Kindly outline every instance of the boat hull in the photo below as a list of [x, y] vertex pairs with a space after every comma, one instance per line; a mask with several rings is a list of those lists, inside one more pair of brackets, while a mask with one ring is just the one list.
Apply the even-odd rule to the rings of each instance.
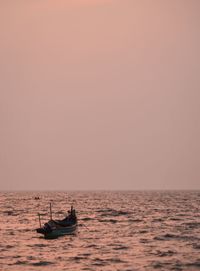
[[77, 229], [77, 224], [74, 224], [74, 225], [67, 227], [60, 228], [56, 229], [54, 229], [50, 232], [46, 233], [44, 233], [44, 237], [47, 238], [55, 238], [66, 235], [70, 235], [75, 233]]

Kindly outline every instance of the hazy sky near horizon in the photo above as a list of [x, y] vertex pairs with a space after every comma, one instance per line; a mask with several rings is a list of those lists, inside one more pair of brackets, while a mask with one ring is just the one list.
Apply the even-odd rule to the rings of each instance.
[[0, 190], [45, 189], [79, 189], [200, 189], [200, 1], [196, 0], [33, 0], [0, 0]]

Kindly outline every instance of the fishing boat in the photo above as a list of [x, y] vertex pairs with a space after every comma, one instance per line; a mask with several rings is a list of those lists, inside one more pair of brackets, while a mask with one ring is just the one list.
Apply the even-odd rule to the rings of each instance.
[[52, 217], [52, 213], [51, 202], [50, 205], [50, 220], [42, 226], [41, 223], [40, 213], [39, 215], [38, 213], [40, 227], [36, 229], [37, 233], [44, 235], [45, 238], [56, 238], [60, 236], [72, 234], [74, 234], [77, 228], [77, 221], [76, 210], [71, 205], [71, 210], [68, 211], [68, 214], [64, 219], [60, 220], [54, 220]]

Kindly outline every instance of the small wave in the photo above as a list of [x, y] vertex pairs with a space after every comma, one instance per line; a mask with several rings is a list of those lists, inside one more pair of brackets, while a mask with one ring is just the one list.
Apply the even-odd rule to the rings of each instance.
[[19, 229], [18, 232], [26, 233], [27, 232], [32, 232], [34, 230], [30, 229]]
[[97, 221], [104, 223], [116, 223], [119, 221], [112, 219], [100, 219]]
[[166, 270], [167, 267], [172, 266], [172, 263], [170, 262], [165, 262], [165, 263], [158, 261], [153, 261], [155, 262], [151, 262], [153, 263], [151, 264], [154, 269], [162, 270]]
[[198, 261], [192, 262], [185, 264], [187, 268], [188, 267], [195, 267], [199, 269], [200, 267], [200, 259], [196, 260]]
[[187, 235], [179, 235], [169, 233], [159, 236], [154, 237], [154, 240], [163, 241], [165, 241], [173, 239], [182, 240], [186, 241], [199, 240], [198, 238], [193, 236]]
[[93, 262], [92, 265], [97, 266], [103, 266], [107, 265], [107, 262], [104, 260], [99, 258], [95, 258], [94, 260], [93, 258]]
[[142, 238], [141, 240], [140, 238], [140, 243], [144, 243], [145, 244], [150, 242], [150, 240]]
[[186, 213], [180, 213], [175, 216], [178, 216], [183, 217], [187, 216]]
[[29, 263], [26, 261], [21, 261], [20, 260], [16, 261], [13, 265], [24, 265]]
[[79, 220], [86, 221], [95, 220], [93, 219], [95, 218], [86, 217]]
[[89, 244], [91, 245], [86, 246], [86, 248], [97, 248], [97, 245], [93, 244]]
[[121, 246], [114, 247], [113, 250], [126, 250], [130, 248], [127, 246], [119, 245]]
[[173, 217], [168, 220], [172, 221], [181, 221], [182, 219], [177, 217]]
[[109, 208], [107, 209], [99, 209], [95, 211], [99, 213], [104, 213], [111, 212], [114, 210]]
[[139, 223], [144, 221], [140, 219], [129, 219], [128, 222]]
[[84, 260], [85, 260], [86, 257], [84, 256], [73, 256], [75, 257], [71, 257], [70, 260], [77, 262]]
[[157, 256], [161, 257], [165, 257], [174, 256], [172, 255], [176, 254], [176, 252], [171, 250], [166, 251], [162, 251], [158, 250], [156, 253]]
[[181, 224], [183, 225], [190, 229], [196, 229], [200, 228], [200, 223], [198, 222], [187, 222], [189, 223], [185, 223]]
[[15, 247], [12, 245], [7, 245], [6, 244], [5, 249], [10, 249]]
[[125, 216], [131, 214], [131, 212], [119, 210], [109, 209], [105, 209], [103, 210], [99, 210], [96, 212], [102, 213], [101, 216]]
[[110, 258], [105, 260], [109, 263], [125, 263], [125, 261], [120, 259], [121, 258]]
[[36, 266], [46, 266], [54, 264], [53, 262], [44, 261], [41, 261], [37, 262], [31, 263], [31, 265]]
[[28, 255], [27, 260], [32, 261], [32, 260], [36, 260], [37, 259], [33, 256], [29, 256]]
[[143, 234], [148, 233], [148, 230], [141, 230], [137, 233]]
[[16, 212], [11, 210], [7, 210], [2, 212], [4, 215], [11, 216], [17, 216], [20, 214]]
[[162, 222], [164, 220], [161, 218], [156, 218], [151, 221], [153, 222]]
[[193, 244], [193, 248], [196, 249], [200, 249], [200, 244]]
[[155, 235], [154, 240], [162, 241], [167, 240], [175, 237], [173, 236], [175, 235], [170, 234], [166, 234], [161, 236], [156, 236]]
[[25, 222], [29, 222], [29, 219], [25, 218], [21, 219], [20, 219], [17, 221], [21, 224], [24, 224]]
[[47, 245], [39, 243], [40, 244], [29, 245], [29, 247], [39, 247], [40, 248], [47, 247]]
[[83, 253], [79, 256], [88, 257], [92, 255], [93, 254], [89, 253]]

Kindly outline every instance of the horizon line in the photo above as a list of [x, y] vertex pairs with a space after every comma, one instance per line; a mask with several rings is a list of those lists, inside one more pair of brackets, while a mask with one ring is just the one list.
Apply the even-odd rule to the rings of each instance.
[[200, 191], [200, 188], [181, 188], [183, 189], [177, 188], [171, 188], [159, 189], [155, 188], [151, 189], [152, 188], [148, 189], [67, 189], [57, 189], [55, 190], [51, 189], [47, 190], [41, 189], [22, 189], [18, 190], [12, 189], [14, 190], [4, 189], [0, 190], [0, 192], [149, 192], [153, 191], [152, 192], [156, 191], [160, 192], [175, 191], [191, 191], [196, 192]]

